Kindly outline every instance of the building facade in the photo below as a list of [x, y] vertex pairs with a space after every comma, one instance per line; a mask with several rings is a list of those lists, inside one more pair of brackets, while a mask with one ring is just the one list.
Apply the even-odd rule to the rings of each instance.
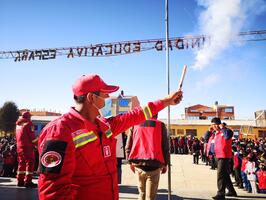
[[[198, 138], [203, 137], [206, 132], [209, 128], [211, 124], [211, 120], [189, 120], [183, 119], [185, 120], [171, 120], [171, 130], [170, 137], [187, 136], [191, 135]], [[223, 120], [221, 121], [226, 123], [228, 128], [232, 129], [235, 138], [244, 138], [259, 139], [263, 138], [266, 139], [266, 135], [260, 133], [266, 133], [266, 126], [256, 126], [256, 124], [255, 120]], [[160, 119], [164, 122], [167, 123], [167, 119]]]
[[[249, 138], [266, 138], [266, 111], [264, 110], [255, 112], [255, 120], [235, 120], [234, 111], [234, 106], [224, 106], [217, 103], [216, 107], [210, 107], [199, 104], [185, 108], [185, 119], [172, 119], [171, 122], [171, 134], [170, 132], [171, 137], [186, 136], [191, 135], [195, 136], [199, 138], [203, 136], [209, 128], [211, 124], [211, 119], [217, 116], [221, 118], [223, 122], [227, 123], [228, 127], [232, 129], [236, 138], [240, 137]], [[108, 114], [114, 116], [128, 111], [141, 104], [136, 96], [126, 96], [122, 93], [117, 97], [112, 96], [107, 106]], [[33, 114], [32, 118], [35, 128], [37, 134], [39, 134], [42, 128], [49, 122], [59, 117], [55, 115], [45, 116], [34, 116]], [[159, 119], [167, 123], [167, 119]]]
[[216, 101], [214, 105], [211, 107], [199, 104], [191, 106], [185, 108], [185, 119], [190, 120], [209, 120], [213, 118], [214, 117], [218, 117], [222, 119], [223, 120], [234, 120], [235, 118], [234, 110], [234, 106], [223, 105], [219, 105], [217, 101]]

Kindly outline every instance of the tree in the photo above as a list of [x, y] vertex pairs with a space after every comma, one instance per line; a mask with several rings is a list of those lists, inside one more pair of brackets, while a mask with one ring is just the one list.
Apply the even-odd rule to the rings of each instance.
[[6, 101], [1, 109], [0, 107], [0, 130], [6, 133], [10, 132], [14, 132], [16, 124], [16, 122], [19, 117], [20, 113], [17, 106], [14, 102], [8, 101], [7, 102]]

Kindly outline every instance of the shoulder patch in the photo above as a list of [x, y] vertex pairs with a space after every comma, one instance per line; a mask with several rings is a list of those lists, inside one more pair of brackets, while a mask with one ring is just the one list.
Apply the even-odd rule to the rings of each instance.
[[45, 142], [42, 151], [40, 161], [40, 172], [43, 173], [60, 173], [63, 163], [66, 149], [67, 145], [67, 142], [59, 140], [49, 140]]
[[42, 165], [45, 167], [50, 168], [58, 166], [62, 161], [62, 156], [58, 153], [54, 151], [51, 151], [47, 152], [42, 156], [41, 161]]

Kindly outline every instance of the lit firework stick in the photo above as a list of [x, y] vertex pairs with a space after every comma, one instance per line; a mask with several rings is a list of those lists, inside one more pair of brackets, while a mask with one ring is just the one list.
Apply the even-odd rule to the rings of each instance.
[[187, 65], [184, 65], [181, 77], [179, 84], [179, 90], [182, 90], [183, 83], [184, 79], [187, 69]]

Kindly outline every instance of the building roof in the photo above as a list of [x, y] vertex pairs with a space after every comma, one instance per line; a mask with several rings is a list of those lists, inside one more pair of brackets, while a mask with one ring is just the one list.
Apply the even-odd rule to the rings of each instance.
[[33, 122], [36, 121], [49, 122], [54, 120], [59, 117], [61, 116], [32, 116], [31, 119]]
[[[211, 124], [211, 120], [197, 120], [175, 119], [171, 119], [171, 122], [170, 122], [173, 126], [174, 124], [181, 125], [209, 125]], [[255, 120], [222, 120], [222, 122], [224, 122], [229, 126], [256, 126], [256, 124]], [[167, 123], [167, 119], [159, 119], [165, 123]]]
[[[171, 124], [174, 125], [207, 125], [207, 126], [211, 124], [211, 120], [195, 120], [177, 119], [171, 119]], [[229, 126], [248, 126], [257, 127], [255, 120], [222, 120], [222, 122], [224, 122]], [[35, 123], [36, 121], [43, 122], [47, 122], [47, 123], [59, 117], [60, 116], [32, 116], [31, 118]], [[159, 119], [162, 121], [167, 124], [167, 119]]]

